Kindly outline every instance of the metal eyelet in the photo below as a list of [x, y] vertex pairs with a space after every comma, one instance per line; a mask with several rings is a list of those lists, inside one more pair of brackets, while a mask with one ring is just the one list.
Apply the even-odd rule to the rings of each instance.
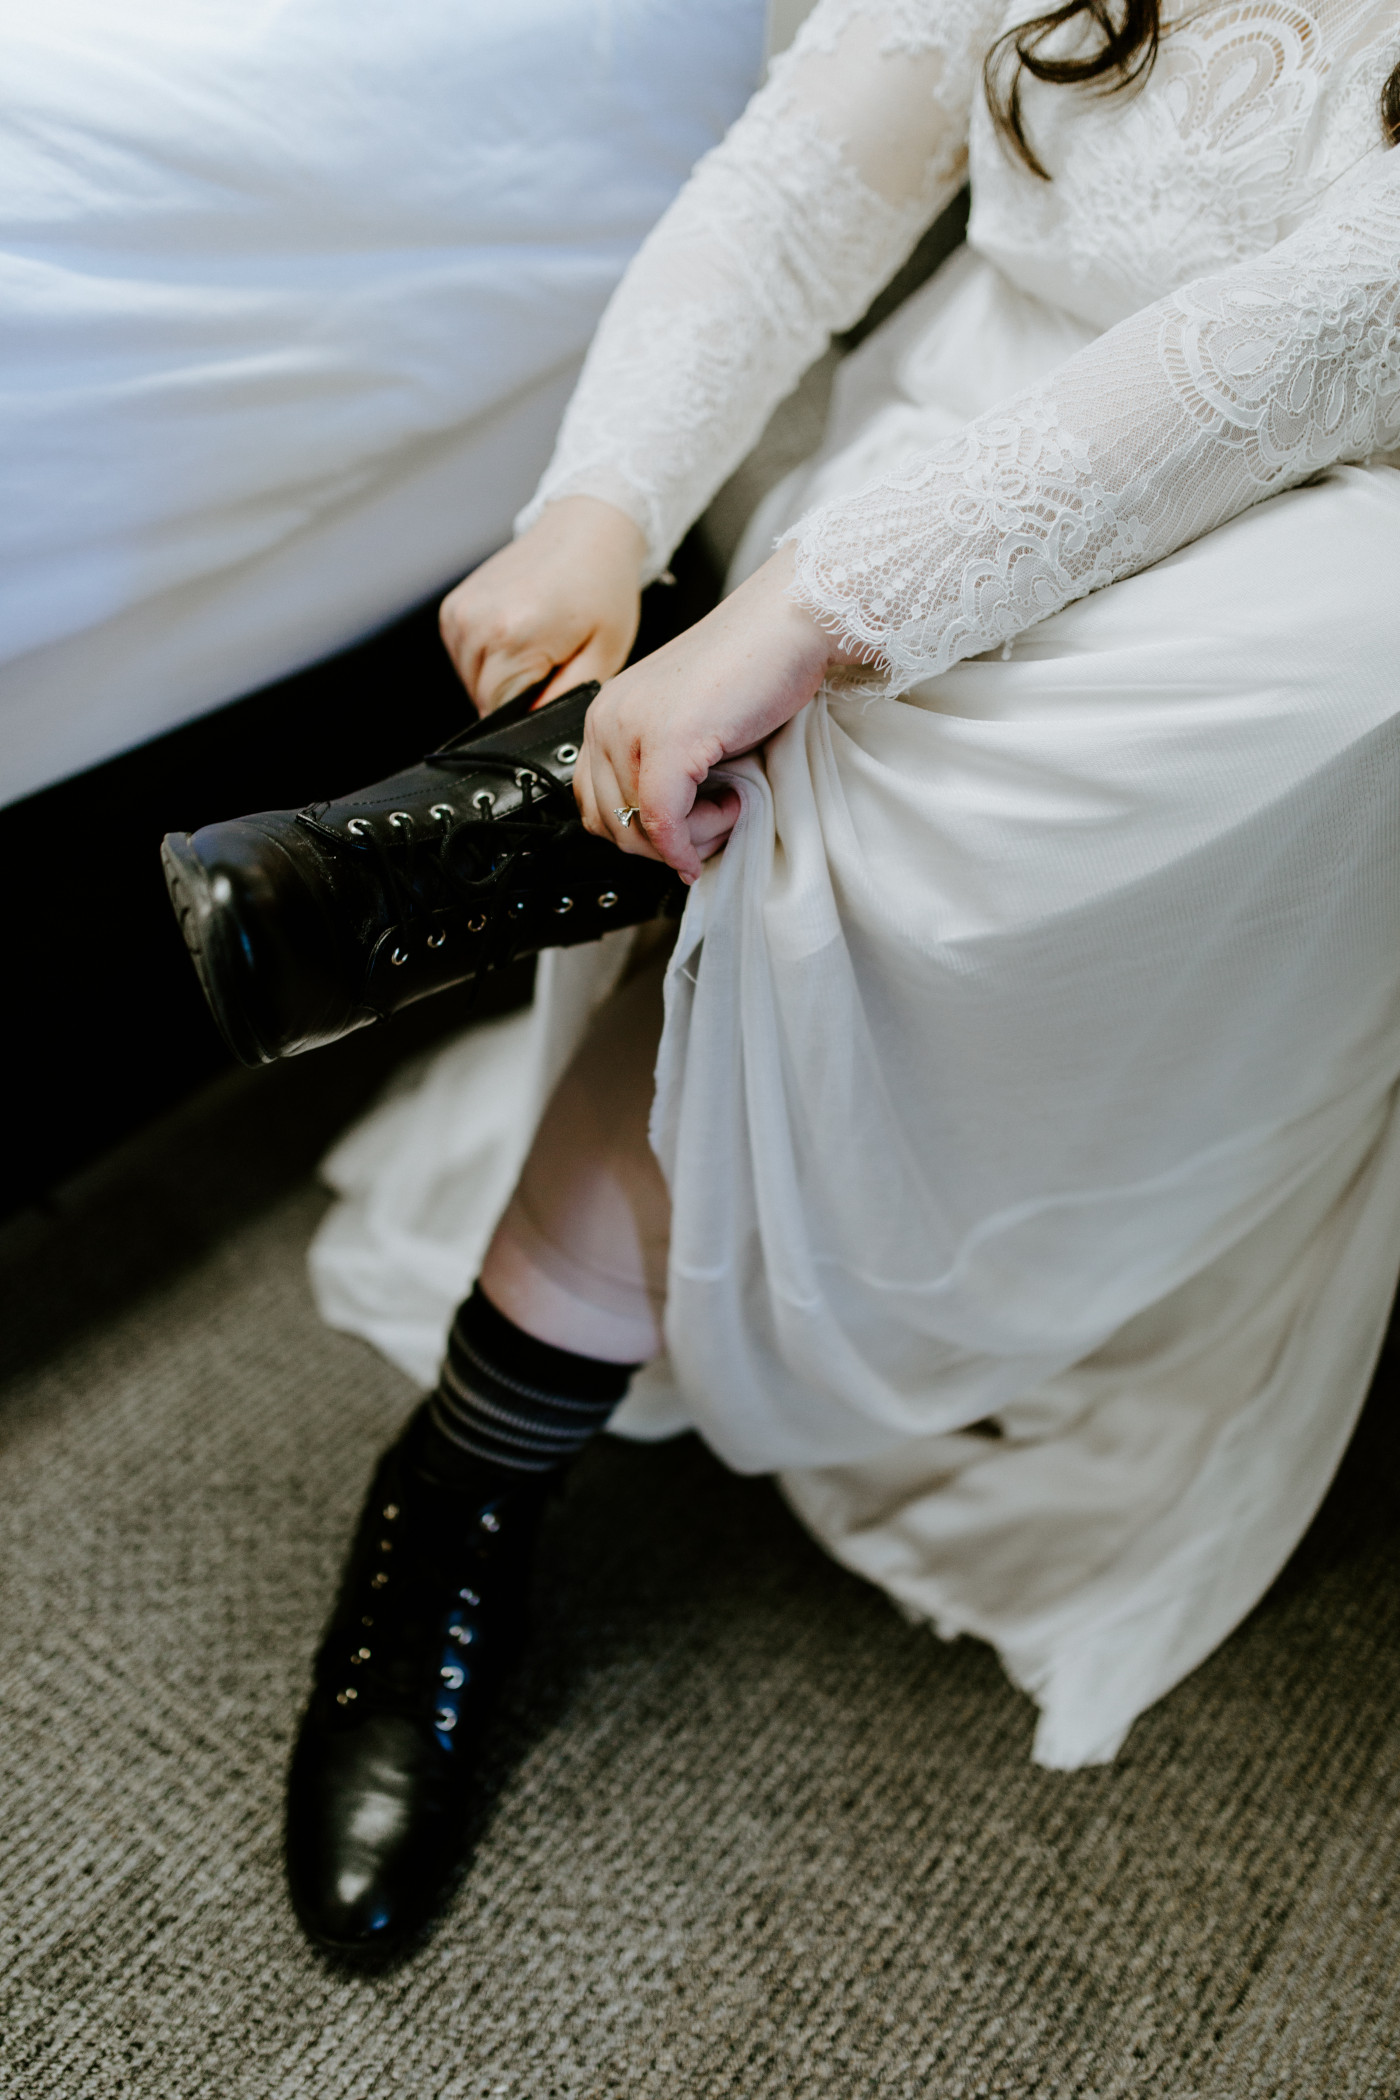
[[382, 1514], [385, 1521], [394, 1522], [400, 1513], [398, 1505], [391, 1502], [383, 1508]]
[[538, 775], [530, 768], [522, 767], [516, 769], [514, 775], [515, 784], [522, 789], [526, 786], [538, 784]]
[[465, 1682], [465, 1673], [461, 1666], [454, 1664], [442, 1666], [439, 1673], [441, 1681], [450, 1689], [454, 1690], [461, 1689]]
[[436, 950], [441, 948], [446, 942], [446, 932], [440, 931], [438, 933], [427, 935], [426, 945], [431, 949]]
[[367, 1629], [372, 1627], [374, 1623], [373, 1616], [368, 1614], [361, 1617], [361, 1625]]
[[389, 1579], [387, 1572], [379, 1570], [371, 1579], [370, 1588], [379, 1590], [387, 1586]]
[[396, 811], [391, 813], [388, 821], [393, 828], [400, 829], [406, 827], [411, 828], [413, 820], [410, 813], [403, 811]]
[[386, 1554], [392, 1551], [392, 1541], [386, 1538], [379, 1541], [379, 1551]]
[[481, 789], [472, 796], [472, 806], [479, 811], [495, 809], [496, 795], [491, 790]]
[[444, 1732], [450, 1732], [457, 1725], [457, 1714], [450, 1708], [445, 1706], [437, 1709], [434, 1718], [434, 1724], [436, 1728]]
[[579, 747], [571, 743], [566, 743], [556, 748], [554, 755], [557, 762], [564, 765], [571, 765], [577, 762], [580, 755]]
[[369, 835], [372, 831], [372, 826], [368, 820], [361, 818], [354, 818], [349, 820], [346, 827], [349, 834], [356, 837]]
[[474, 1629], [459, 1625], [449, 1628], [450, 1637], [458, 1646], [466, 1646], [471, 1645], [475, 1637]]
[[392, 951], [390, 957], [391, 964], [395, 966], [402, 966], [409, 961], [409, 950], [396, 946]]
[[461, 1588], [458, 1594], [460, 1599], [472, 1606], [480, 1606], [480, 1596], [470, 1588]]
[[351, 1663], [357, 1665], [371, 1659], [371, 1649], [362, 1646], [351, 1657]]
[[429, 813], [432, 818], [438, 821], [450, 821], [456, 813], [452, 805], [444, 803], [438, 803], [431, 806]]
[[501, 1528], [501, 1520], [494, 1510], [489, 1509], [482, 1512], [479, 1519], [480, 1528], [492, 1534], [498, 1533]]
[[615, 907], [619, 901], [618, 892], [609, 890], [600, 894], [597, 900], [599, 908], [609, 910]]
[[484, 931], [487, 925], [487, 918], [485, 914], [478, 914], [467, 921], [467, 930], [475, 934]]
[[336, 1693], [336, 1702], [343, 1706], [355, 1700], [358, 1695], [355, 1687], [346, 1687]]
[[562, 915], [572, 910], [574, 901], [570, 896], [562, 896], [554, 907], [556, 914]]

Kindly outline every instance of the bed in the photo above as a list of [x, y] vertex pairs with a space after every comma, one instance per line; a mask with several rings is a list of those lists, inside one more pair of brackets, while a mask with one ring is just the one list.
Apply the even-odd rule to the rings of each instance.
[[0, 524], [0, 804], [30, 795], [369, 634], [501, 544], [538, 474], [596, 319], [629, 256], [701, 153], [722, 134], [761, 74], [764, 0], [513, 0], [510, 8], [405, 0], [389, 11], [357, 0], [140, 0], [120, 11], [90, 0], [17, 0], [6, 11], [8, 123], [0, 140], [0, 433], [8, 487]]

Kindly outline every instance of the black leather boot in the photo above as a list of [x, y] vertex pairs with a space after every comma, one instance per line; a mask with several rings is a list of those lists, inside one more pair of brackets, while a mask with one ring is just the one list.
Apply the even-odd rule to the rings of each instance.
[[465, 1855], [480, 1729], [524, 1641], [530, 1567], [545, 1488], [530, 1479], [498, 1489], [499, 1469], [482, 1467], [482, 1492], [445, 1487], [420, 1471], [402, 1439], [379, 1464], [352, 1546], [339, 1599], [315, 1664], [315, 1684], [293, 1755], [287, 1800], [286, 1861], [293, 1907], [308, 1936], [322, 1949], [344, 1956], [381, 1959], [401, 1951], [435, 1915]]
[[294, 811], [265, 812], [165, 837], [162, 854], [171, 899], [214, 1017], [237, 1058], [253, 1066], [324, 1045], [436, 992], [546, 948], [596, 940], [607, 930], [681, 912], [686, 891], [669, 867], [623, 852], [583, 830], [571, 792], [586, 710], [599, 687], [590, 683], [530, 713], [528, 694], [474, 725], [418, 765], [354, 794]]

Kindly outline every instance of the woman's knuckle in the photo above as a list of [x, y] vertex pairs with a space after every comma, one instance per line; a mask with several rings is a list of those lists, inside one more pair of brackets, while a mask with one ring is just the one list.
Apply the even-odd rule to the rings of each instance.
[[518, 648], [520, 636], [518, 628], [510, 615], [494, 607], [489, 616], [480, 623], [482, 646], [488, 655], [508, 657], [514, 654]]

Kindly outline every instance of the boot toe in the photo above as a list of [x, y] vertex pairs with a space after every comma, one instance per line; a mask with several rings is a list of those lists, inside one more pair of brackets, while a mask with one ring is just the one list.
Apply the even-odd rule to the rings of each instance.
[[190, 836], [170, 833], [161, 846], [166, 882], [184, 938], [212, 1012], [231, 1049], [244, 1064], [258, 1065], [332, 1041], [375, 1017], [356, 1008], [359, 967], [339, 921], [348, 917], [331, 866], [290, 812], [267, 812], [259, 816], [207, 826]]
[[357, 1955], [388, 1954], [419, 1932], [437, 1909], [458, 1850], [458, 1814], [442, 1758], [412, 1721], [393, 1714], [374, 1715], [351, 1727], [329, 1728], [312, 1711], [307, 1717], [293, 1762], [288, 1795], [286, 1850], [289, 1886], [295, 1912], [309, 1938], [329, 1951]]

